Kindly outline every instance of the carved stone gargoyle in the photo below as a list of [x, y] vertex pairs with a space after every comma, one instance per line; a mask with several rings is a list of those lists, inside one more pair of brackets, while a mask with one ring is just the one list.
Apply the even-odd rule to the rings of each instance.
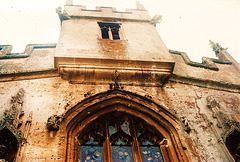
[[70, 17], [66, 12], [62, 11], [62, 9], [63, 8], [60, 7], [56, 8], [56, 13], [58, 14], [61, 21], [62, 22], [64, 20], [69, 20], [70, 18]]
[[162, 16], [157, 14], [158, 15], [156, 15], [151, 19], [151, 23], [155, 25], [155, 26], [162, 21]]

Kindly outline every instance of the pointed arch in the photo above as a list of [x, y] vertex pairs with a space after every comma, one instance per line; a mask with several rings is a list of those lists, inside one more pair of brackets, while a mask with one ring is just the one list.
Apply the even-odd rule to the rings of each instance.
[[2, 128], [0, 124], [0, 159], [4, 159], [8, 161], [14, 161], [16, 155], [20, 144], [22, 139], [16, 130], [14, 130], [14, 126], [10, 125], [9, 123], [5, 123], [3, 127]]
[[233, 127], [222, 136], [222, 137], [227, 148], [230, 153], [231, 154], [235, 161], [240, 161], [240, 137], [239, 139], [240, 135], [240, 128], [235, 126], [231, 126]]
[[131, 92], [118, 89], [115, 89], [95, 95], [85, 99], [73, 107], [67, 110], [63, 115], [62, 121], [60, 127], [60, 133], [64, 142], [64, 156], [67, 161], [75, 161], [79, 159], [79, 147], [78, 142], [75, 138], [85, 127], [98, 118], [106, 114], [113, 112], [123, 112], [144, 120], [147, 123], [153, 127], [163, 135], [166, 140], [165, 142], [166, 144], [163, 151], [165, 155], [166, 161], [188, 161], [185, 153], [182, 146], [179, 134], [180, 125], [178, 120], [174, 114], [167, 108], [156, 103], [150, 99], [146, 97]]

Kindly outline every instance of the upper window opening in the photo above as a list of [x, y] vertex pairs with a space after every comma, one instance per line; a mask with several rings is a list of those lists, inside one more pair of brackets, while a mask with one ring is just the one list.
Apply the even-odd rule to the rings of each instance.
[[102, 38], [105, 39], [109, 39], [118, 40], [120, 39], [119, 32], [120, 25], [117, 23], [106, 23], [98, 22], [99, 26], [101, 29]]

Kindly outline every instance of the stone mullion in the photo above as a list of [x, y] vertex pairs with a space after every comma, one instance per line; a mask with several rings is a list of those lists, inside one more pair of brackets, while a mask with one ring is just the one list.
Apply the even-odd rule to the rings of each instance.
[[105, 120], [105, 128], [104, 130], [106, 135], [106, 139], [104, 143], [104, 161], [108, 162], [112, 162], [113, 161], [112, 158], [112, 154], [110, 140], [108, 128], [109, 128], [109, 121], [107, 120]]
[[171, 162], [171, 156], [169, 152], [170, 151], [167, 145], [160, 145], [160, 148], [162, 152], [163, 156], [165, 162]]
[[141, 152], [140, 145], [137, 139], [137, 134], [134, 126], [135, 124], [132, 118], [131, 117], [132, 128], [129, 130], [132, 130], [133, 138], [134, 136], [134, 141], [132, 146], [133, 150], [133, 153], [135, 161], [143, 162], [143, 160]]
[[112, 40], [113, 40], [113, 37], [112, 32], [110, 26], [108, 29], [109, 39]]

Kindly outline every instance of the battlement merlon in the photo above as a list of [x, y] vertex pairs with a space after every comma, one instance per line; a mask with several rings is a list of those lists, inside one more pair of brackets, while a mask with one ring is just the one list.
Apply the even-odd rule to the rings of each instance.
[[27, 44], [25, 49], [23, 53], [11, 53], [13, 46], [11, 45], [0, 45], [0, 60], [3, 59], [13, 59], [22, 58], [26, 58], [30, 56], [33, 50], [33, 49], [40, 48], [56, 48], [56, 44], [54, 43], [50, 43], [52, 44]]
[[143, 6], [143, 5], [138, 2], [137, 3], [137, 9], [126, 9], [126, 11], [124, 12], [117, 11], [116, 8], [110, 7], [106, 7], [100, 6], [96, 7], [96, 10], [90, 10], [86, 9], [86, 6], [76, 5], [72, 5], [71, 1], [67, 1], [66, 5], [64, 6], [64, 10], [62, 14], [60, 8], [57, 9], [57, 14], [58, 12], [61, 21], [66, 20], [72, 18], [85, 18], [94, 19], [92, 18], [98, 19], [117, 20], [122, 21], [120, 20], [129, 21], [140, 21], [147, 22], [151, 23], [151, 19], [152, 20], [148, 13], [148, 12]]

